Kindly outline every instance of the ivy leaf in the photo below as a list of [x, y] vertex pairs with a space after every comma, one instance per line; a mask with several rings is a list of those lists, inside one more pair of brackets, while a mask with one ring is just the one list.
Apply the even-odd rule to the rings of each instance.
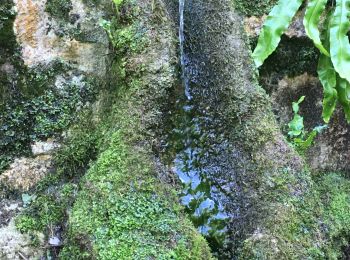
[[337, 79], [337, 85], [336, 87], [338, 92], [339, 100], [339, 101], [343, 108], [347, 122], [350, 123], [350, 83], [346, 80], [338, 76]]
[[305, 29], [306, 33], [310, 39], [314, 42], [315, 46], [319, 49], [321, 53], [327, 56], [330, 56], [328, 51], [323, 46], [320, 38], [320, 34], [318, 29], [318, 25], [320, 21], [320, 18], [322, 13], [325, 9], [327, 2], [327, 0], [310, 0], [306, 10], [305, 16], [303, 22]]
[[288, 134], [291, 138], [301, 136], [303, 133], [304, 128], [304, 124], [303, 117], [298, 114], [299, 112], [299, 105], [304, 101], [305, 97], [306, 96], [302, 96], [297, 102], [293, 102], [292, 106], [294, 114], [293, 120], [292, 121], [288, 123], [289, 130]]
[[318, 126], [313, 129], [308, 135], [308, 136], [305, 140], [301, 138], [295, 138], [293, 141], [294, 145], [302, 152], [308, 149], [313, 143], [313, 142], [317, 135], [321, 133], [321, 132], [329, 126], [325, 125], [321, 125], [323, 126]]
[[279, 0], [278, 4], [274, 6], [274, 7], [268, 16], [264, 24], [261, 32], [259, 38], [257, 46], [253, 52], [252, 56], [257, 67], [261, 66], [266, 58], [276, 49], [280, 41], [282, 35], [287, 29], [292, 20], [302, 3], [302, 0]]
[[[350, 13], [349, 4], [350, 6], [350, 0], [337, 0], [336, 8], [330, 24], [330, 49], [331, 59], [333, 63], [335, 70], [337, 71], [341, 78], [345, 79], [350, 83], [350, 47], [349, 40], [347, 35], [350, 25], [349, 17]], [[344, 85], [344, 83], [341, 84]]]
[[292, 121], [288, 123], [288, 126], [290, 130], [288, 133], [289, 136], [292, 137], [300, 136], [302, 134], [304, 127], [303, 121], [303, 117], [299, 115], [295, 115]]

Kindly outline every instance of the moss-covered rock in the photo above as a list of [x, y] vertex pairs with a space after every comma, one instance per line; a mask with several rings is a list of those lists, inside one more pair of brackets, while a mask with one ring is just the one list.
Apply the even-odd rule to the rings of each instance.
[[108, 143], [109, 147], [102, 153], [84, 178], [84, 187], [78, 197], [69, 220], [69, 237], [67, 245], [61, 253], [61, 259], [77, 259], [80, 255], [86, 258], [95, 257], [99, 259], [143, 259], [152, 257], [160, 259], [168, 259], [173, 257], [177, 259], [210, 259], [210, 252], [204, 239], [194, 229], [189, 221], [182, 216], [181, 209], [177, 204], [176, 194], [174, 194], [156, 179], [155, 169], [150, 157], [141, 150], [130, 147], [124, 141], [129, 138], [118, 131], [109, 134]]
[[243, 0], [238, 0], [234, 2], [236, 6], [244, 15], [251, 16], [255, 15], [258, 16], [269, 13], [272, 8], [277, 1], [278, 0], [253, 0], [249, 1]]
[[[266, 230], [260, 230], [254, 233], [249, 239], [245, 240], [243, 250], [239, 259], [341, 259], [346, 258], [344, 250], [348, 245], [350, 232], [349, 225], [349, 213], [350, 202], [349, 187], [350, 183], [349, 180], [340, 174], [328, 173], [323, 175], [315, 177], [315, 182], [311, 191], [302, 199], [295, 201], [289, 200], [288, 205], [293, 208], [286, 217], [286, 219], [272, 217], [271, 222], [275, 228], [272, 233], [266, 233]], [[283, 210], [279, 207], [270, 210], [277, 212]]]
[[69, 13], [72, 9], [72, 4], [71, 0], [48, 0], [46, 3], [46, 12], [47, 12], [53, 17], [59, 19], [64, 19], [68, 20], [69, 16]]
[[[195, 229], [179, 205], [176, 189], [159, 178], [167, 170], [155, 157], [153, 149], [160, 145], [155, 128], [162, 124], [162, 111], [167, 104], [170, 92], [176, 79], [176, 48], [173, 40], [176, 34], [172, 27], [163, 5], [159, 2], [152, 8], [148, 2], [132, 1], [124, 1], [120, 7], [115, 21], [105, 24], [114, 44], [116, 57], [110, 69], [111, 80], [109, 86], [101, 91], [99, 100], [89, 114], [82, 113], [79, 121], [69, 132], [65, 143], [56, 156], [57, 173], [37, 190], [37, 197], [17, 221], [18, 226], [22, 231], [37, 230], [49, 230], [50, 226], [60, 225], [60, 222], [67, 221], [68, 226], [63, 235], [65, 245], [60, 253], [60, 259], [146, 259], [150, 258], [163, 259], [212, 259], [211, 253], [206, 241]], [[78, 191], [69, 192], [74, 196], [63, 204], [61, 199], [62, 182], [67, 182], [80, 183]], [[39, 206], [48, 204], [52, 211], [52, 216], [46, 214], [45, 207]], [[88, 169], [83, 178], [84, 169]], [[67, 216], [66, 209], [70, 211]]]
[[[187, 73], [190, 80], [190, 93], [199, 119], [204, 118], [202, 125], [198, 124], [201, 129], [208, 128], [212, 136], [224, 136], [224, 148], [217, 154], [213, 153], [208, 160], [215, 158], [215, 174], [212, 182], [225, 179], [225, 192], [230, 197], [225, 202], [225, 210], [233, 215], [229, 225], [229, 241], [222, 253], [229, 258], [252, 259], [300, 259], [317, 257], [327, 251], [327, 245], [332, 239], [328, 237], [325, 241], [317, 235], [327, 236], [318, 220], [326, 216], [319, 212], [323, 210], [318, 196], [315, 192], [316, 185], [309, 170], [302, 159], [285, 140], [281, 134], [270, 105], [270, 101], [264, 90], [258, 86], [251, 61], [250, 53], [241, 24], [242, 18], [232, 6], [233, 1], [209, 0], [205, 2], [193, 0], [187, 3], [185, 16], [188, 39], [186, 49]], [[334, 247], [334, 251], [340, 251], [342, 247]], [[347, 240], [347, 233], [341, 237]], [[218, 185], [218, 189], [223, 187]]]
[[[81, 109], [89, 102], [93, 101], [97, 86], [105, 85], [106, 62], [109, 59], [107, 55], [109, 45], [108, 38], [98, 23], [101, 17], [107, 17], [113, 6], [109, 3], [102, 6], [88, 7], [81, 2], [61, 1], [54, 0], [50, 1], [32, 1], [22, 5], [20, 1], [3, 1], [0, 6], [0, 37], [4, 37], [0, 45], [0, 139], [0, 171], [4, 170], [15, 157], [31, 155], [29, 143], [59, 135], [74, 121], [76, 111]], [[72, 29], [75, 35], [85, 34], [84, 42], [72, 39]], [[72, 22], [67, 18], [71, 12], [76, 19]]]
[[[5, 0], [1, 2], [0, 7], [0, 47], [2, 52], [6, 49], [12, 49], [15, 45], [16, 47], [16, 42], [13, 30], [13, 22], [15, 18], [15, 11], [13, 7], [13, 2], [9, 0]], [[1, 60], [3, 57], [3, 55], [1, 55]]]

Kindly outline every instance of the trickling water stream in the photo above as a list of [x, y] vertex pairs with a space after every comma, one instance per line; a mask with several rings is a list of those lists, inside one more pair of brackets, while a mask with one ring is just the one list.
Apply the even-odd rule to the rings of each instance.
[[214, 250], [219, 250], [225, 242], [227, 230], [227, 220], [229, 216], [225, 211], [223, 201], [227, 200], [225, 193], [222, 189], [222, 183], [214, 177], [216, 172], [222, 171], [221, 167], [209, 160], [210, 157], [214, 158], [228, 145], [223, 141], [219, 146], [210, 144], [209, 140], [218, 138], [217, 134], [206, 127], [211, 119], [199, 112], [193, 99], [191, 92], [191, 79], [187, 72], [188, 66], [190, 63], [186, 51], [185, 22], [184, 16], [185, 10], [185, 0], [179, 0], [179, 33], [180, 55], [183, 96], [176, 101], [177, 114], [174, 118], [173, 125], [168, 142], [168, 147], [174, 150], [175, 158], [173, 162], [175, 172], [183, 184], [183, 190], [181, 200], [190, 215], [193, 222], [201, 233], [206, 237]]
[[185, 90], [185, 94], [188, 100], [190, 100], [191, 96], [189, 90], [189, 86], [188, 81], [186, 75], [186, 58], [184, 48], [185, 39], [184, 24], [184, 16], [185, 0], [179, 0], [179, 35], [180, 55], [180, 59], [182, 75], [182, 80]]

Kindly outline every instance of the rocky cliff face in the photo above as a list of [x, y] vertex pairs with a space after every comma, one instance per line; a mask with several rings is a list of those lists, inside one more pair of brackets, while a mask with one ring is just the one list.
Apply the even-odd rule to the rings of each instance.
[[[187, 0], [185, 5], [186, 71], [190, 84], [191, 106], [183, 106], [184, 90], [180, 79], [178, 47], [178, 2], [173, 0], [127, 0], [121, 1], [97, 0], [2, 0], [0, 7], [0, 236], [0, 259], [34, 259], [41, 256], [64, 259], [81, 258], [116, 259], [130, 258], [147, 259], [211, 259], [213, 254], [223, 259], [273, 259], [336, 258], [345, 255], [350, 224], [349, 181], [340, 174], [317, 174], [319, 170], [347, 170], [348, 127], [339, 111], [326, 131], [306, 155], [313, 171], [286, 141], [283, 135], [284, 127], [291, 117], [290, 103], [302, 95], [310, 96], [300, 108], [309, 129], [319, 123], [321, 89], [315, 75], [315, 60], [318, 55], [311, 43], [304, 38], [299, 15], [282, 41], [281, 46], [260, 71], [260, 87], [251, 61], [248, 40], [245, 36], [244, 26], [253, 45], [265, 14], [276, 1]], [[207, 174], [202, 184], [208, 192], [219, 191], [220, 209], [225, 213], [210, 219], [214, 224], [208, 232], [202, 224], [209, 219], [190, 209], [192, 224], [179, 202], [182, 187], [177, 175], [178, 152], [185, 143], [185, 158], [189, 151], [202, 157], [189, 166]], [[301, 49], [301, 55], [293, 55]], [[207, 240], [198, 232], [197, 226]]]
[[[152, 3], [148, 1], [125, 1], [120, 5], [107, 1], [31, 0], [20, 0], [7, 3], [11, 11], [6, 13], [11, 19], [8, 26], [14, 44], [11, 49], [3, 49], [8, 58], [2, 66], [6, 73], [3, 78], [7, 83], [2, 99], [0, 122], [1, 178], [0, 235], [5, 238], [0, 244], [0, 257], [7, 259], [34, 258], [48, 254], [63, 259], [87, 257], [107, 259], [118, 259], [135, 256], [140, 258], [155, 257], [176, 257], [182, 259], [211, 259], [211, 253], [205, 240], [198, 234], [177, 203], [176, 191], [167, 182], [167, 170], [151, 152], [158, 144], [155, 128], [162, 124], [162, 111], [171, 88], [176, 80], [176, 32], [168, 10], [162, 2]], [[97, 164], [91, 171], [85, 172], [94, 160]], [[89, 206], [102, 205], [101, 211], [96, 211]], [[110, 227], [112, 233], [100, 233], [106, 227]], [[111, 219], [100, 218], [103, 210]], [[120, 247], [114, 247], [110, 241], [118, 241]], [[49, 251], [36, 250], [45, 246]], [[92, 240], [91, 236], [100, 236], [98, 240]], [[8, 63], [15, 57], [16, 64]], [[110, 192], [106, 193], [104, 187], [109, 187]], [[16, 78], [9, 78], [11, 72]]]
[[[105, 85], [109, 50], [109, 40], [104, 30], [99, 24], [100, 19], [107, 18], [112, 12], [112, 4], [104, 2], [94, 3], [78, 1], [50, 1], [27, 0], [23, 1], [1, 1], [0, 6], [0, 57], [0, 82], [1, 86], [0, 95], [0, 149], [1, 153], [0, 160], [1, 175], [0, 180], [0, 195], [2, 202], [0, 207], [2, 244], [0, 246], [0, 258], [10, 259], [31, 258], [41, 252], [29, 249], [32, 243], [27, 236], [23, 236], [15, 230], [13, 217], [18, 213], [22, 203], [15, 195], [27, 192], [31, 193], [38, 183], [49, 174], [53, 172], [54, 166], [52, 159], [52, 155], [58, 145], [61, 134], [74, 120], [76, 113], [94, 99], [94, 93], [101, 87]], [[17, 205], [12, 210], [11, 205]]]
[[58, 135], [63, 130], [74, 120], [73, 114], [87, 102], [92, 101], [98, 88], [105, 85], [109, 48], [109, 41], [104, 29], [98, 24], [102, 19], [108, 17], [112, 9], [110, 3], [84, 3], [80, 1], [36, 1], [18, 1], [2, 3], [3, 17], [1, 36], [6, 38], [2, 47], [3, 57], [1, 62], [3, 85], [1, 95], [2, 103], [0, 108], [3, 112], [0, 118], [0, 148], [2, 152], [0, 163], [2, 169], [6, 168], [16, 156], [30, 154], [30, 143]]

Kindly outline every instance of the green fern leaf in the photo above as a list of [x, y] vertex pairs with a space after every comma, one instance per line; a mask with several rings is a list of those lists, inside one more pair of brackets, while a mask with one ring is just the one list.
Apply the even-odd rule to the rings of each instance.
[[[338, 100], [338, 96], [336, 88], [337, 80], [337, 74], [334, 68], [330, 57], [325, 55], [326, 54], [321, 53], [318, 64], [317, 70], [320, 82], [323, 86], [323, 110], [322, 115], [324, 122], [328, 123], [335, 109]], [[333, 13], [331, 12], [328, 16], [326, 21], [327, 27], [324, 34], [324, 46], [329, 50], [330, 19]]]
[[115, 4], [118, 9], [121, 4], [122, 4], [123, 0], [113, 0], [113, 1]]
[[317, 70], [320, 81], [323, 87], [323, 110], [322, 115], [324, 122], [328, 123], [335, 109], [337, 102], [338, 97], [336, 87], [336, 73], [334, 69], [330, 58], [323, 54], [320, 55], [319, 61]]
[[303, 22], [305, 29], [306, 33], [310, 39], [314, 42], [315, 46], [319, 49], [321, 53], [327, 56], [330, 56], [328, 51], [324, 48], [320, 39], [320, 34], [318, 28], [318, 23], [319, 25], [321, 15], [325, 8], [327, 1], [328, 0], [310, 0], [306, 10], [305, 16]]
[[338, 76], [337, 79], [337, 88], [339, 99], [339, 101], [343, 108], [347, 122], [350, 123], [350, 83], [346, 80]]
[[350, 0], [337, 0], [336, 8], [333, 16], [331, 20], [330, 29], [330, 49], [331, 59], [333, 63], [335, 70], [337, 71], [341, 78], [345, 79], [350, 83], [350, 47], [349, 40], [347, 35], [350, 25], [349, 17], [350, 13]]
[[302, 0], [279, 0], [278, 4], [274, 6], [271, 12], [268, 16], [264, 24], [261, 32], [259, 38], [257, 46], [254, 51], [252, 56], [257, 67], [261, 66], [266, 58], [276, 49], [281, 39], [281, 35], [285, 32], [289, 25], [302, 3]]

